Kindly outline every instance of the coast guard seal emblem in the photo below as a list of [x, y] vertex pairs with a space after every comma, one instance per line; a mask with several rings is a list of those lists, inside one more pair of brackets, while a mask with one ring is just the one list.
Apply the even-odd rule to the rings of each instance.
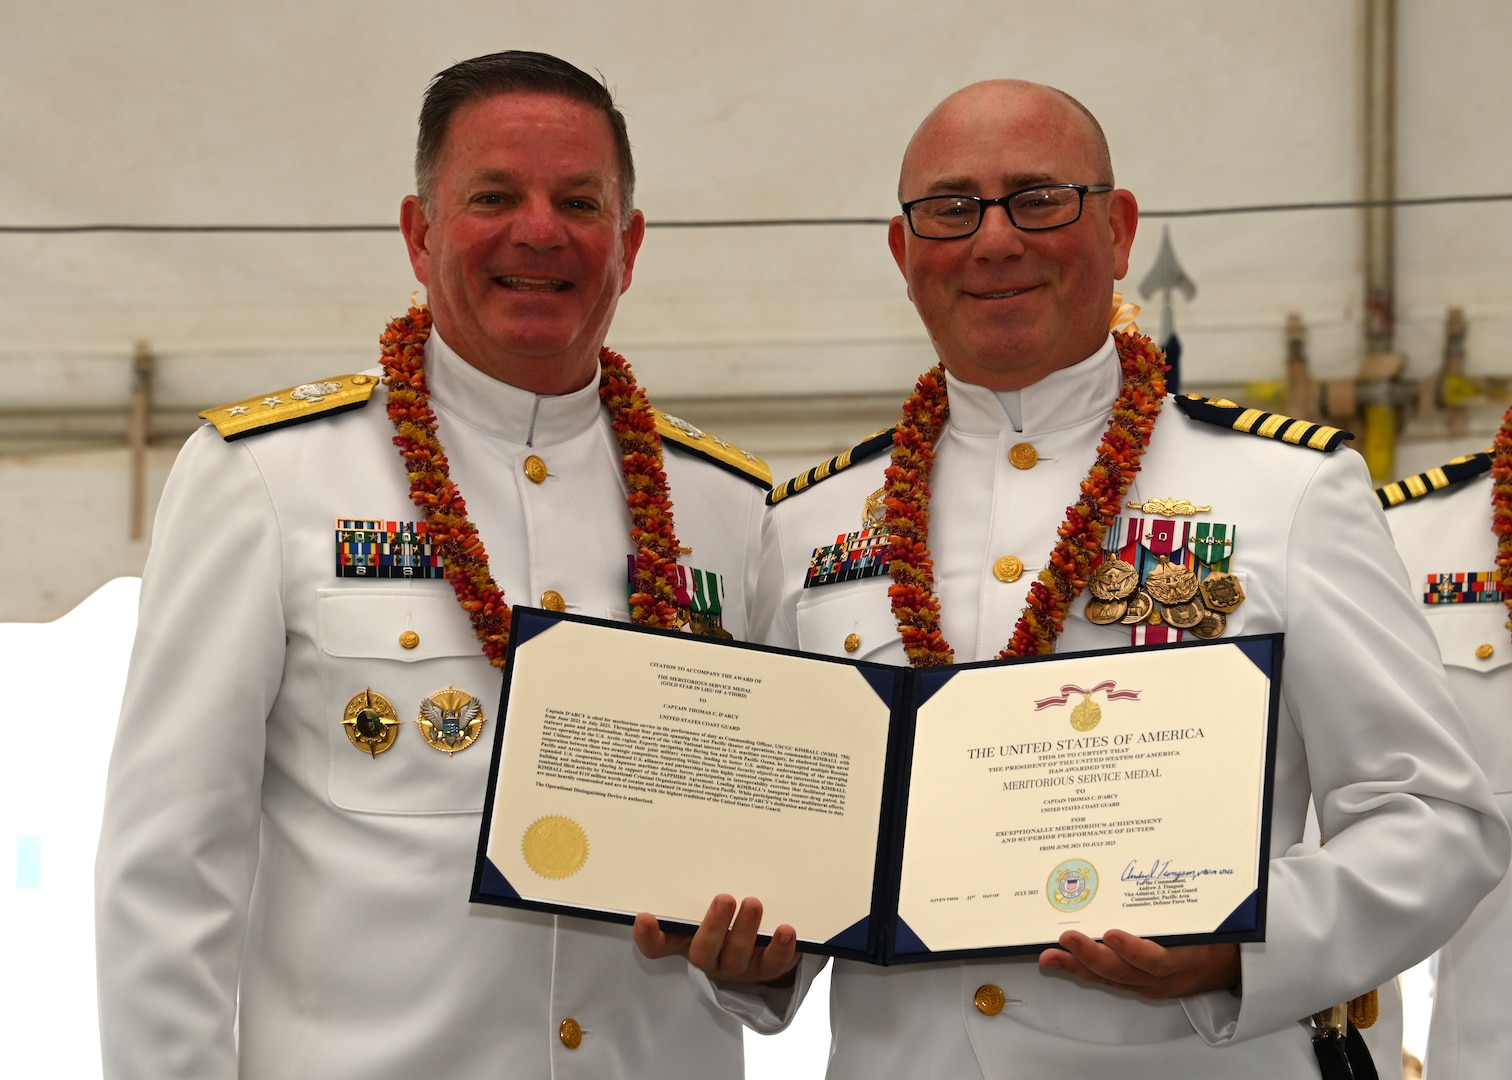
[[1080, 910], [1092, 900], [1098, 889], [1098, 876], [1096, 870], [1089, 862], [1079, 859], [1072, 859], [1061, 863], [1051, 872], [1047, 884], [1047, 897], [1054, 907], [1063, 912], [1075, 912]]

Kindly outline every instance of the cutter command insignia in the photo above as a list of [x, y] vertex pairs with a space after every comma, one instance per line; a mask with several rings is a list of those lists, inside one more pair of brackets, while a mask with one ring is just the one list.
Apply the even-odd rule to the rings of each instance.
[[890, 450], [893, 444], [893, 428], [889, 427], [874, 433], [855, 446], [791, 479], [787, 480], [773, 488], [767, 497], [767, 505], [773, 505], [885, 450]]
[[336, 548], [336, 576], [344, 578], [445, 578], [443, 558], [430, 541], [427, 522], [363, 519], [337, 519], [335, 532]]
[[653, 409], [657, 432], [664, 441], [686, 449], [766, 490], [771, 486], [771, 472], [767, 465], [759, 458], [745, 450], [698, 428], [678, 417]]
[[274, 393], [202, 411], [198, 416], [211, 422], [226, 441], [303, 422], [317, 417], [334, 415], [362, 407], [367, 404], [379, 383], [379, 376], [368, 374], [337, 376], [317, 382], [304, 384]]
[[1306, 447], [1323, 452], [1330, 452], [1354, 437], [1352, 433], [1330, 426], [1241, 406], [1222, 398], [1205, 399], [1195, 393], [1174, 397], [1175, 404], [1190, 419], [1277, 441]]
[[1384, 485], [1375, 491], [1383, 508], [1388, 509], [1477, 477], [1490, 470], [1492, 463], [1490, 451], [1458, 457], [1440, 466], [1416, 475]]

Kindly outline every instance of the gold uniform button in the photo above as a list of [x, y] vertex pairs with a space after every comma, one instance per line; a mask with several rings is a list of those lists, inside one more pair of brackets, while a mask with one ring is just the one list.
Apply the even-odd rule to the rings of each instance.
[[567, 605], [564, 596], [555, 590], [548, 590], [540, 597], [540, 606], [547, 610], [555, 612], [565, 612]]
[[994, 984], [984, 984], [978, 988], [975, 994], [974, 1003], [979, 1012], [987, 1016], [995, 1016], [1001, 1012], [1005, 1004], [1006, 999], [1002, 990]]
[[1009, 462], [1016, 468], [1022, 470], [1032, 469], [1037, 463], [1039, 456], [1035, 447], [1028, 443], [1019, 443], [1011, 447], [1008, 453]]
[[1490, 659], [1494, 653], [1494, 647], [1489, 643], [1483, 643], [1474, 651], [1477, 658], [1483, 660]]
[[545, 462], [539, 457], [535, 455], [529, 455], [525, 461], [523, 467], [526, 477], [534, 483], [540, 484], [547, 478], [548, 472]]
[[561, 1022], [559, 1029], [559, 1039], [567, 1049], [576, 1049], [582, 1044], [583, 1030], [580, 1024], [574, 1019], [569, 1017]]
[[420, 636], [412, 630], [406, 630], [399, 636], [399, 643], [401, 647], [407, 650], [411, 650], [417, 647], [420, 642]]
[[1001, 582], [1010, 583], [1017, 581], [1023, 573], [1024, 565], [1021, 559], [1012, 555], [1004, 555], [995, 562], [993, 571], [996, 578]]
[[843, 646], [846, 652], [853, 653], [859, 649], [861, 643], [859, 635], [855, 633], [850, 633], [844, 640]]
[[356, 375], [352, 377], [351, 381], [354, 386], [363, 386], [367, 385], [373, 381], [373, 377], [365, 375]]

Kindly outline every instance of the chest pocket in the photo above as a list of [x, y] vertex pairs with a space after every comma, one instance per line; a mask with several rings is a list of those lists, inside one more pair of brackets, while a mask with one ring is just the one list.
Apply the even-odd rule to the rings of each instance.
[[836, 583], [805, 590], [800, 595], [795, 614], [801, 648], [809, 652], [894, 664], [906, 664], [906, 657], [887, 593], [891, 580], [887, 575], [858, 581]]
[[[450, 589], [324, 589], [317, 596], [317, 631], [321, 653], [322, 720], [328, 757], [328, 793], [333, 803], [348, 811], [412, 815], [478, 813], [483, 806], [501, 686], [501, 673], [490, 665]], [[476, 698], [484, 718], [483, 730], [473, 744], [449, 755], [430, 746], [418, 725], [422, 700], [449, 687]], [[342, 720], [350, 700], [369, 691], [388, 700], [398, 721], [396, 738], [388, 749], [374, 756], [352, 744]]]
[[[1477, 747], [1477, 761], [1498, 793], [1512, 793], [1512, 728], [1508, 724], [1508, 702], [1512, 700], [1512, 640], [1506, 631], [1507, 609], [1502, 603], [1425, 605], [1423, 610], [1437, 641], [1453, 694], [1471, 728]], [[1491, 655], [1483, 658], [1476, 654], [1490, 645]]]
[[[1496, 671], [1512, 663], [1512, 643], [1503, 624], [1507, 621], [1507, 608], [1503, 603], [1447, 604], [1424, 605], [1423, 610], [1438, 642], [1443, 663], [1446, 667], [1481, 672]], [[1491, 655], [1485, 658], [1477, 657], [1477, 650], [1487, 645], [1491, 646]]]

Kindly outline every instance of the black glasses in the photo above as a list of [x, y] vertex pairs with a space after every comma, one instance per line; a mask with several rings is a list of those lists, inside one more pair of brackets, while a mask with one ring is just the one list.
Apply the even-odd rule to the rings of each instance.
[[1111, 185], [1054, 184], [1023, 189], [995, 199], [966, 195], [945, 195], [931, 196], [902, 203], [901, 209], [915, 235], [921, 238], [944, 240], [970, 237], [979, 229], [989, 206], [1002, 205], [1014, 227], [1026, 231], [1040, 231], [1066, 226], [1079, 220], [1086, 194], [1112, 191]]

